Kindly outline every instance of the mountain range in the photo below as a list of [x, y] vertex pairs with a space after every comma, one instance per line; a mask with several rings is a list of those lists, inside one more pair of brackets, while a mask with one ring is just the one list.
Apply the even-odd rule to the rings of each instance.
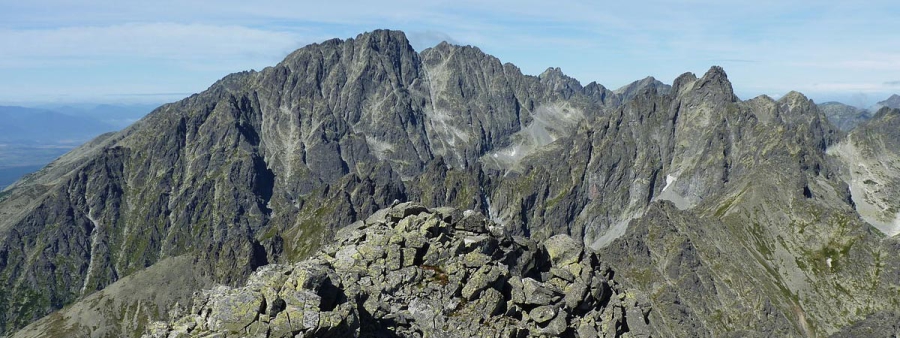
[[145, 103], [122, 104], [100, 103], [73, 103], [69, 104], [48, 104], [40, 105], [35, 108], [49, 110], [72, 116], [92, 119], [114, 127], [118, 130], [128, 126], [140, 119], [159, 106], [159, 104]]
[[[436, 324], [473, 325], [482, 334], [585, 336], [840, 336], [895, 334], [900, 302], [900, 208], [897, 204], [900, 181], [900, 110], [884, 106], [847, 133], [830, 122], [827, 111], [799, 93], [739, 100], [723, 68], [713, 67], [701, 76], [686, 72], [668, 86], [650, 77], [614, 91], [594, 82], [584, 85], [553, 67], [534, 77], [473, 47], [443, 43], [417, 53], [401, 31], [378, 30], [345, 40], [334, 39], [300, 48], [274, 67], [228, 75], [203, 92], [163, 106], [121, 132], [105, 134], [77, 148], [0, 193], [0, 332], [15, 336], [227, 336], [425, 335], [469, 336], [470, 332]], [[443, 298], [455, 306], [441, 310], [430, 303]]]
[[881, 101], [870, 107], [864, 109], [837, 102], [827, 102], [818, 105], [832, 123], [840, 129], [844, 131], [850, 131], [861, 123], [872, 118], [881, 108], [886, 107], [896, 109], [900, 109], [900, 95], [895, 94], [885, 100]]
[[0, 119], [3, 123], [0, 127], [0, 142], [6, 143], [17, 142], [30, 142], [37, 143], [58, 142], [68, 140], [73, 140], [81, 143], [102, 133], [113, 131], [117, 128], [88, 117], [69, 115], [49, 110], [12, 106], [0, 106]]

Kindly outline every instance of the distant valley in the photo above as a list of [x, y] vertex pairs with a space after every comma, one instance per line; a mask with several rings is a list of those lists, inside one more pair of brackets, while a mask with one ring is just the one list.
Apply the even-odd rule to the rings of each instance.
[[36, 108], [15, 106], [0, 106], [0, 191], [24, 175], [36, 171], [67, 152], [101, 134], [120, 130], [141, 118], [158, 105], [152, 104], [132, 105], [83, 104], [79, 105], [47, 105]]

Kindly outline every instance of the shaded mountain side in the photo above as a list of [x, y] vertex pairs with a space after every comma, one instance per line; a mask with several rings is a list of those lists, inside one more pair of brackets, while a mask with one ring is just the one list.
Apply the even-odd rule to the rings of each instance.
[[[666, 204], [652, 206], [642, 218], [632, 221], [625, 236], [599, 251], [619, 273], [624, 284], [647, 295], [654, 306], [655, 329], [660, 335], [718, 336], [725, 332], [742, 332], [740, 336], [823, 336], [862, 319], [872, 311], [896, 309], [900, 301], [895, 291], [900, 273], [900, 264], [890, 256], [898, 243], [895, 239], [885, 239], [846, 208], [832, 209], [802, 196], [790, 196], [779, 191], [785, 177], [776, 177], [773, 183], [750, 183], [717, 201], [685, 212]], [[762, 181], [774, 179], [769, 175], [755, 179]]]
[[[854, 210], [855, 200], [845, 181], [846, 164], [824, 153], [843, 137], [813, 102], [795, 91], [776, 101], [764, 96], [745, 101], [738, 100], [723, 69], [715, 66], [701, 77], [686, 72], [669, 87], [651, 83], [631, 89], [628, 99], [595, 83], [583, 86], [554, 68], [530, 77], [473, 47], [442, 44], [416, 54], [401, 32], [377, 31], [346, 40], [331, 40], [299, 49], [273, 68], [229, 75], [202, 93], [162, 107], [124, 131], [95, 140], [13, 186], [0, 199], [0, 280], [7, 287], [0, 289], [1, 330], [16, 328], [170, 257], [194, 254], [198, 275], [219, 284], [239, 285], [257, 268], [274, 263], [298, 262], [333, 240], [338, 226], [363, 219], [396, 201], [421, 201], [429, 207], [445, 206], [478, 210], [511, 234], [541, 241], [562, 233], [608, 256], [626, 285], [660, 304], [648, 329], [660, 334], [719, 335], [736, 330], [801, 336], [826, 334], [895, 305], [896, 265], [900, 259], [888, 254], [891, 243], [860, 220]], [[758, 281], [750, 288], [733, 284], [737, 277]], [[146, 318], [167, 319], [174, 305]], [[735, 318], [746, 308], [763, 312], [743, 319]], [[670, 287], [700, 280], [700, 288]], [[740, 299], [753, 304], [743, 307], [725, 300]], [[692, 309], [667, 305], [675, 298]], [[839, 305], [830, 301], [852, 291]], [[630, 262], [629, 249], [642, 254]], [[704, 300], [707, 291], [718, 297]]]
[[600, 251], [601, 257], [606, 257], [617, 270], [624, 283], [638, 292], [643, 292], [654, 306], [649, 317], [654, 336], [679, 336], [712, 337], [728, 332], [735, 336], [802, 336], [806, 334], [792, 321], [791, 313], [783, 310], [791, 307], [790, 300], [785, 298], [777, 287], [770, 289], [772, 276], [766, 271], [764, 263], [747, 260], [742, 248], [723, 247], [728, 235], [724, 225], [714, 220], [697, 218], [691, 212], [681, 211], [669, 202], [654, 202], [643, 217], [632, 221], [626, 234]]
[[825, 114], [829, 121], [842, 131], [850, 131], [860, 124], [868, 120], [872, 117], [868, 110], [859, 108], [841, 103], [837, 102], [826, 102], [818, 104], [819, 109]]
[[[520, 172], [507, 172], [491, 186], [489, 215], [510, 228], [523, 226], [521, 231], [530, 235], [540, 234], [567, 233], [597, 247], [602, 247], [623, 233], [629, 220], [639, 217], [651, 202], [658, 199], [670, 200], [683, 209], [691, 208], [711, 196], [733, 189], [740, 179], [754, 173], [770, 169], [769, 160], [782, 170], [799, 171], [804, 176], [830, 175], [834, 170], [828, 164], [823, 150], [839, 136], [809, 100], [795, 92], [778, 101], [763, 97], [748, 101], [735, 101], [730, 84], [721, 68], [713, 68], [700, 79], [688, 73], [677, 80], [672, 94], [662, 94], [650, 89], [608, 114], [585, 122], [575, 135], [558, 140], [541, 152], [522, 161], [526, 169]], [[806, 184], [800, 181], [785, 188], [785, 193], [801, 194]], [[848, 203], [846, 199], [837, 198], [839, 203]]]

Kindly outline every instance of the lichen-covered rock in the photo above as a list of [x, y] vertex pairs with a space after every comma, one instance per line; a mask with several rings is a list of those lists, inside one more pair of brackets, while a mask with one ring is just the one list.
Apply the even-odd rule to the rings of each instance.
[[580, 258], [583, 249], [582, 246], [570, 237], [566, 235], [557, 235], [548, 239], [544, 242], [544, 246], [548, 253], [553, 264], [559, 266], [565, 266], [572, 263], [576, 263]]
[[259, 293], [253, 292], [236, 292], [233, 290], [225, 290], [224, 294], [220, 295], [216, 295], [212, 301], [211, 309], [208, 319], [208, 327], [213, 330], [231, 332], [241, 332], [252, 323], [258, 319], [260, 312], [264, 311], [264, 299]]
[[539, 324], [543, 324], [547, 322], [555, 316], [557, 312], [556, 309], [551, 306], [543, 305], [545, 306], [540, 306], [530, 311], [529, 314], [530, 318]]
[[[538, 245], [490, 229], [493, 225], [486, 217], [469, 212], [457, 213], [445, 209], [438, 211], [406, 203], [378, 212], [361, 226], [357, 224], [339, 232], [334, 242], [309, 259], [295, 264], [266, 266], [252, 276], [246, 286], [239, 288], [218, 287], [196, 295], [192, 312], [169, 323], [157, 322], [150, 326], [144, 337], [206, 337], [210, 335], [276, 337], [336, 337], [359, 336], [443, 337], [549, 336], [599, 334], [614, 337], [628, 332], [627, 327], [645, 328], [644, 305], [638, 302], [608, 302], [609, 294], [624, 295], [624, 290], [598, 276], [611, 276], [611, 271], [599, 265], [599, 260], [568, 237], [558, 236]], [[520, 261], [537, 262], [511, 270], [504, 262]]]

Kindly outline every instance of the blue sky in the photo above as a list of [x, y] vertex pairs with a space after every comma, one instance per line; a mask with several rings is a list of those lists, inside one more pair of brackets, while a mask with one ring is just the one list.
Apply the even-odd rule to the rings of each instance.
[[0, 2], [0, 104], [29, 104], [55, 102], [169, 102], [202, 90], [228, 73], [274, 65], [295, 48], [334, 37], [347, 38], [377, 28], [404, 29], [417, 51], [444, 41], [477, 47], [521, 68], [526, 74], [538, 74], [548, 67], [558, 67], [584, 84], [595, 81], [613, 89], [649, 75], [667, 83], [688, 70], [700, 75], [713, 65], [723, 65], [742, 100], [765, 94], [776, 97], [795, 89], [819, 102], [837, 100], [856, 105], [870, 105], [900, 90], [900, 6], [894, 1], [679, 1], [626, 1], [604, 2], [570, 1], [314, 1], [168, 1], [32, 0]]

